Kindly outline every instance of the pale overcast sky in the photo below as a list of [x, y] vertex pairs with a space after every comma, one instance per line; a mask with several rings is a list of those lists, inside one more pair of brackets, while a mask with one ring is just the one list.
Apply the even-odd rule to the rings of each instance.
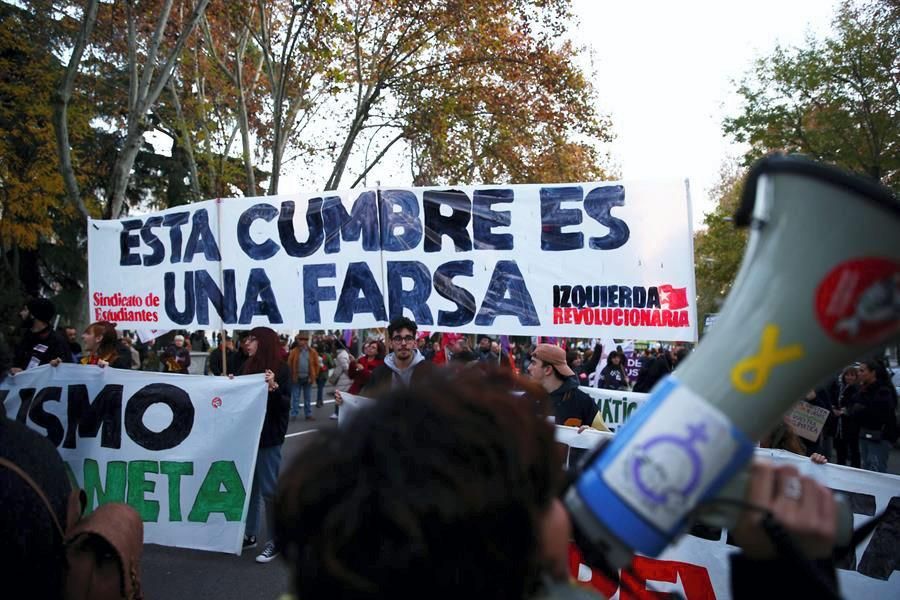
[[624, 180], [671, 176], [686, 177], [691, 181], [695, 227], [702, 222], [703, 213], [713, 207], [706, 193], [716, 182], [724, 158], [741, 155], [741, 148], [732, 144], [721, 134], [724, 115], [733, 114], [739, 105], [732, 80], [738, 80], [749, 69], [756, 57], [766, 55], [780, 42], [785, 45], [801, 44], [807, 33], [827, 34], [837, 3], [833, 0], [755, 0], [751, 2], [688, 0], [677, 2], [655, 0], [609, 1], [575, 0], [575, 10], [581, 22], [572, 37], [588, 49], [601, 110], [611, 115], [616, 138], [609, 151]]

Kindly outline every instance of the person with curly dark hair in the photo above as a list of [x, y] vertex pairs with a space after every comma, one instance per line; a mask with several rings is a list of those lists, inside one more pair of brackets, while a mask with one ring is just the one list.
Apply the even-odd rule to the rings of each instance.
[[[554, 429], [525, 398], [509, 392], [517, 385], [510, 371], [469, 369], [457, 373], [433, 372], [419, 383], [392, 388], [342, 429], [319, 433], [284, 472], [276, 504], [276, 538], [291, 566], [294, 590], [299, 598], [398, 598], [402, 597], [519, 599], [531, 597], [547, 578], [566, 581], [570, 525], [557, 495], [562, 481], [562, 458], [554, 440]], [[529, 397], [546, 397], [534, 383], [527, 383]]]

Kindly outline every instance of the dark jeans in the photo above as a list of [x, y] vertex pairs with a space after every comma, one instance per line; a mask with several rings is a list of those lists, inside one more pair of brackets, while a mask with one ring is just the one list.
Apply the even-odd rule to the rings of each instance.
[[889, 441], [885, 440], [872, 441], [865, 439], [865, 433], [861, 432], [859, 441], [862, 467], [863, 469], [876, 472], [885, 473], [887, 469], [887, 463], [890, 447]]
[[299, 406], [300, 395], [302, 391], [304, 408], [304, 415], [307, 417], [311, 416], [311, 384], [308, 378], [300, 378], [298, 381], [293, 383], [291, 387], [291, 407], [290, 416], [298, 416], [300, 411]]
[[317, 382], [317, 397], [316, 406], [321, 408], [324, 404], [323, 399], [324, 389], [327, 383], [327, 371], [318, 377]]
[[258, 534], [259, 525], [260, 507], [261, 502], [265, 503], [266, 520], [270, 535], [274, 535], [274, 499], [277, 488], [278, 475], [281, 459], [281, 445], [263, 448], [259, 448], [252, 485], [245, 531], [245, 535], [254, 536]]
[[837, 438], [833, 441], [837, 457], [836, 462], [841, 465], [847, 465], [849, 460], [849, 466], [856, 468], [861, 468], [861, 460], [859, 442], [857, 436], [849, 437]]

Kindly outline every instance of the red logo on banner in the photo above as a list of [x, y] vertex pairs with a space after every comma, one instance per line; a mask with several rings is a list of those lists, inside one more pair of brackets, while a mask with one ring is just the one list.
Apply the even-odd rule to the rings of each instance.
[[[585, 582], [606, 597], [612, 597], [618, 590], [620, 600], [637, 600], [647, 598], [670, 598], [670, 593], [656, 592], [648, 589], [647, 582], [664, 582], [674, 584], [680, 583], [686, 600], [715, 600], [716, 596], [708, 571], [705, 567], [684, 562], [661, 560], [640, 556], [635, 556], [629, 569], [620, 572], [621, 584], [610, 580], [598, 571], [590, 570], [590, 580]], [[579, 551], [573, 543], [569, 546], [569, 567], [572, 578], [578, 578], [582, 559]]]
[[669, 310], [677, 310], [686, 308], [688, 305], [687, 292], [686, 288], [675, 288], [668, 284], [659, 286], [659, 291], [667, 295], [660, 300], [661, 304], [668, 306]]
[[212, 400], [211, 405], [212, 403], [213, 408], [218, 408], [222, 405], [222, 401], [220, 397], [214, 397]]
[[844, 344], [877, 342], [900, 330], [900, 263], [883, 258], [866, 258], [847, 261], [837, 266], [825, 277], [816, 290], [815, 303], [816, 317], [823, 328], [832, 339]]

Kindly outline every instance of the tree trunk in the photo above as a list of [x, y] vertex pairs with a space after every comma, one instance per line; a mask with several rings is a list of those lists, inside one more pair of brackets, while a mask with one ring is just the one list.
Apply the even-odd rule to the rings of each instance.
[[86, 45], [96, 21], [99, 4], [98, 0], [91, 0], [85, 9], [81, 28], [72, 51], [65, 73], [54, 95], [53, 102], [54, 110], [52, 119], [55, 132], [60, 171], [63, 179], [67, 198], [77, 209], [84, 219], [88, 220], [89, 214], [83, 201], [71, 161], [71, 148], [67, 120], [67, 111], [74, 83]]
[[[209, 0], [198, 0], [189, 21], [179, 35], [158, 73], [155, 82], [153, 76], [157, 61], [157, 53], [164, 31], [171, 2], [167, 2], [159, 17], [153, 39], [150, 44], [145, 65], [138, 87], [138, 96], [129, 111], [128, 118], [129, 124], [125, 143], [116, 160], [110, 181], [111, 187], [106, 213], [107, 218], [116, 219], [120, 216], [125, 200], [125, 194], [135, 159], [142, 143], [145, 129], [144, 120], [148, 112], [155, 104], [167, 84], [186, 42], [202, 16]], [[133, 72], [132, 78], [137, 74]]]
[[114, 164], [110, 181], [110, 187], [111, 191], [105, 217], [109, 219], [118, 219], [124, 206], [126, 189], [131, 176], [131, 170], [143, 141], [144, 128], [136, 124], [129, 128], [124, 146], [118, 154]]
[[279, 183], [283, 144], [282, 139], [283, 134], [281, 121], [282, 117], [281, 102], [283, 102], [283, 96], [276, 98], [276, 104], [273, 141], [272, 154], [272, 170], [269, 184], [267, 192], [268, 195], [277, 195]]
[[176, 112], [178, 132], [187, 159], [192, 199], [194, 201], [202, 199], [202, 193], [199, 185], [198, 172], [193, 150], [190, 134], [185, 120], [183, 114], [181, 106], [174, 83], [174, 79], [170, 77], [169, 86]]
[[246, 98], [241, 78], [242, 73], [239, 67], [238, 72], [238, 79], [239, 83], [238, 88], [239, 93], [238, 100], [238, 112], [239, 124], [242, 141], [242, 153], [246, 176], [246, 186], [245, 193], [247, 197], [256, 196], [257, 194], [253, 161], [250, 142], [249, 123], [246, 104]]

